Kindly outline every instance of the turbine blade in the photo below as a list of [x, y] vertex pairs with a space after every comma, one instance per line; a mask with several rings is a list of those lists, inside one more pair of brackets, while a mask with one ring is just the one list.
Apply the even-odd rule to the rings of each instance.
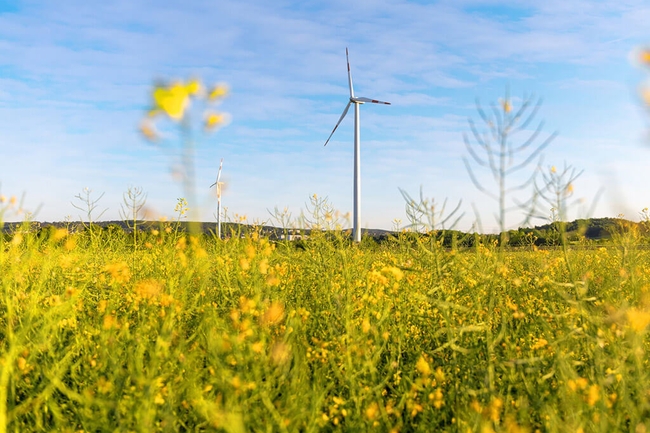
[[221, 175], [223, 162], [223, 158], [221, 158], [220, 165], [218, 172], [218, 174], [216, 183], [219, 183]]
[[391, 103], [377, 100], [364, 97], [356, 97], [352, 100], [366, 103], [374, 103], [378, 104], [391, 105]]
[[209, 188], [214, 187], [212, 186], [218, 185], [221, 175], [222, 168], [223, 162], [223, 157], [222, 159], [221, 157], [220, 164], [216, 181], [212, 185], [211, 184]]
[[342, 114], [340, 118], [336, 124], [332, 132], [328, 138], [324, 146], [326, 146], [339, 125], [346, 115], [349, 109], [352, 102], [348, 102], [348, 103]]
[[348, 49], [346, 46], [346, 56], [348, 75], [349, 84], [350, 96], [352, 98], [354, 98], [354, 94], [352, 81], [350, 65], [349, 60]]

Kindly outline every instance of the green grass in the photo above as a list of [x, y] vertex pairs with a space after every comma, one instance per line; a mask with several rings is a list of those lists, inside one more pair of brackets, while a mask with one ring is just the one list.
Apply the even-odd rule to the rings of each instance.
[[650, 391], [647, 326], [650, 321], [650, 252], [635, 248], [634, 233], [618, 236], [611, 247], [588, 250], [526, 251], [506, 252], [487, 244], [463, 251], [442, 249], [434, 240], [402, 235], [383, 244], [351, 245], [341, 233], [326, 237], [315, 233], [298, 248], [287, 242], [274, 243], [255, 235], [223, 241], [193, 238], [163, 227], [141, 236], [135, 249], [133, 239], [118, 232], [69, 234], [63, 229], [42, 237], [30, 232], [5, 238], [0, 245], [1, 304], [0, 309], [0, 432], [63, 431], [155, 432], [160, 431], [487, 431], [519, 432], [550, 431], [643, 431], [650, 426]]

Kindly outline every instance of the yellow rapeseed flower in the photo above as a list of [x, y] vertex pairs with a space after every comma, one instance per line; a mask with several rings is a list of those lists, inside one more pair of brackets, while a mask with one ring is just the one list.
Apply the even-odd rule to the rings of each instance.
[[634, 332], [640, 333], [644, 331], [650, 323], [650, 311], [633, 308], [627, 310], [626, 315], [630, 327]]
[[52, 239], [56, 242], [64, 238], [68, 235], [68, 233], [67, 229], [63, 228], [59, 228], [54, 231]]
[[404, 274], [402, 270], [398, 268], [393, 266], [388, 266], [390, 267], [384, 267], [381, 271], [383, 274], [388, 275], [392, 275], [395, 280], [400, 281], [404, 278]]
[[104, 266], [104, 271], [108, 272], [115, 283], [121, 284], [129, 281], [131, 276], [129, 267], [127, 263], [123, 261], [119, 261], [121, 262], [110, 263]]
[[203, 87], [201, 82], [197, 79], [193, 79], [189, 80], [185, 87], [188, 94], [191, 95], [196, 95], [200, 93]]
[[221, 98], [225, 97], [228, 93], [228, 87], [222, 84], [213, 87], [210, 91], [208, 95], [208, 99], [211, 101], [214, 101]]
[[268, 326], [277, 324], [284, 318], [285, 312], [284, 306], [280, 302], [274, 301], [268, 307], [262, 317], [261, 321], [263, 325]]
[[160, 138], [153, 124], [150, 119], [145, 119], [140, 123], [139, 130], [142, 135], [149, 141], [156, 141]]
[[151, 279], [147, 279], [139, 282], [135, 285], [135, 291], [138, 297], [145, 299], [153, 299], [158, 297], [162, 293], [163, 289], [163, 284], [156, 280]]
[[501, 398], [497, 397], [490, 404], [488, 409], [489, 415], [489, 419], [490, 419], [494, 422], [499, 422], [500, 420], [500, 416], [503, 405], [503, 401]]
[[363, 333], [367, 333], [370, 331], [371, 327], [370, 322], [368, 318], [364, 318], [364, 319], [362, 322], [362, 331]]
[[647, 66], [650, 66], [650, 48], [645, 48], [640, 51], [639, 59], [641, 63]]
[[508, 113], [512, 110], [512, 106], [509, 100], [502, 100], [502, 106], [504, 113]]
[[567, 195], [571, 194], [574, 190], [573, 184], [571, 183], [569, 183], [566, 187], [565, 192]]
[[377, 403], [373, 402], [366, 408], [365, 412], [366, 418], [370, 419], [368, 420], [373, 420], [377, 418], [379, 414], [379, 407]]
[[650, 87], [645, 87], [641, 89], [641, 95], [642, 99], [646, 105], [650, 105]]
[[421, 375], [426, 376], [430, 375], [432, 371], [430, 366], [429, 364], [424, 357], [425, 356], [421, 356], [418, 360], [416, 364], [416, 369]]
[[205, 130], [211, 130], [216, 128], [217, 126], [221, 125], [226, 122], [226, 115], [221, 113], [211, 112], [207, 112], [205, 116], [204, 125]]
[[267, 274], [269, 268], [268, 259], [262, 259], [259, 264], [259, 268], [260, 274], [265, 275]]
[[183, 118], [185, 111], [189, 105], [189, 94], [187, 86], [180, 82], [177, 82], [168, 87], [157, 86], [153, 93], [155, 108], [158, 108], [168, 115], [172, 120], [179, 121]]
[[533, 350], [539, 349], [544, 347], [548, 345], [548, 341], [547, 340], [543, 338], [539, 338], [531, 348]]
[[585, 398], [586, 401], [590, 406], [594, 406], [600, 399], [600, 387], [596, 384], [592, 384], [589, 388], [587, 394]]

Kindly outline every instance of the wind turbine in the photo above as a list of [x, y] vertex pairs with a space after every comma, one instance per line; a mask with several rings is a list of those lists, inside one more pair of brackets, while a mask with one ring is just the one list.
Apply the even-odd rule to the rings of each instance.
[[347, 114], [351, 104], [355, 105], [354, 132], [354, 201], [353, 224], [353, 237], [355, 242], [360, 242], [361, 238], [360, 217], [360, 197], [361, 193], [360, 176], [360, 125], [359, 106], [367, 102], [378, 104], [391, 105], [390, 103], [364, 97], [355, 97], [353, 87], [349, 59], [348, 49], [346, 47], [346, 56], [348, 75], [349, 88], [350, 96], [349, 101], [335, 127], [325, 143], [326, 146], [341, 122]]
[[217, 177], [216, 182], [211, 185], [210, 188], [216, 185], [217, 197], [217, 230], [218, 238], [221, 239], [221, 195], [223, 182], [220, 182], [221, 172], [222, 172], [223, 158], [221, 158], [220, 164]]

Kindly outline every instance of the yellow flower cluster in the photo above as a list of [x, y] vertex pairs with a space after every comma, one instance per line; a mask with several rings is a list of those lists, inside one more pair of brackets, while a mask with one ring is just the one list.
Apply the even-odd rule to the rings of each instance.
[[206, 131], [211, 131], [227, 123], [228, 115], [214, 111], [212, 107], [228, 94], [228, 88], [222, 84], [217, 84], [207, 91], [199, 79], [191, 79], [186, 82], [178, 81], [169, 84], [163, 83], [156, 84], [152, 92], [152, 105], [147, 114], [140, 124], [140, 131], [147, 140], [156, 141], [160, 139], [160, 135], [155, 126], [154, 119], [163, 114], [176, 123], [184, 120], [193, 99], [199, 99], [204, 101], [208, 107], [203, 114], [204, 120], [203, 126]]

